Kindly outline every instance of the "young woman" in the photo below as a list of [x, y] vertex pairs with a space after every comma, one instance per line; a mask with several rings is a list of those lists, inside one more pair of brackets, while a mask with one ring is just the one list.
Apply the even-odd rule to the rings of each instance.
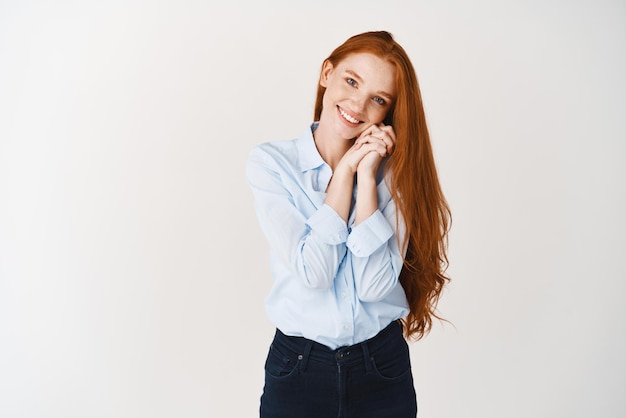
[[265, 366], [265, 385], [259, 410], [262, 418], [416, 417], [417, 407], [406, 338], [421, 338], [430, 330], [439, 296], [448, 279], [443, 273], [447, 264], [445, 244], [451, 215], [439, 185], [416, 74], [406, 53], [387, 31], [358, 34], [345, 41], [322, 63], [313, 124], [296, 140], [266, 143], [253, 148], [248, 161], [247, 180], [253, 192], [260, 225], [269, 242], [274, 285], [266, 301], [267, 314], [277, 329]]

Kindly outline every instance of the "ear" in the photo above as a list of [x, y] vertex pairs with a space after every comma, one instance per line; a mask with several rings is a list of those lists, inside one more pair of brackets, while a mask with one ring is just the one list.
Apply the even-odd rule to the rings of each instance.
[[333, 64], [328, 60], [325, 60], [322, 67], [322, 71], [321, 71], [319, 84], [326, 89], [328, 80], [330, 74], [334, 68]]

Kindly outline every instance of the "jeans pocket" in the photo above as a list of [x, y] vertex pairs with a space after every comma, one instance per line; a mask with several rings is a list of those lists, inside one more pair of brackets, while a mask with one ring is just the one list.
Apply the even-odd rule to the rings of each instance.
[[401, 380], [411, 375], [411, 367], [409, 355], [400, 355], [398, 356], [393, 356], [371, 357], [372, 366], [375, 373], [379, 377], [386, 380]]
[[291, 355], [284, 353], [275, 346], [273, 343], [271, 346], [266, 360], [265, 367], [266, 374], [275, 378], [285, 378], [295, 373], [299, 362], [299, 358], [297, 354], [291, 354]]

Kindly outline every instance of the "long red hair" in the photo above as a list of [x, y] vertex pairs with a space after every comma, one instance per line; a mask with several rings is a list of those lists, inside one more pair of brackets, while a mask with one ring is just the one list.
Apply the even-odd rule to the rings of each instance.
[[[440, 187], [416, 73], [404, 49], [394, 40], [392, 35], [385, 31], [359, 33], [335, 49], [327, 59], [335, 66], [348, 55], [361, 52], [371, 53], [392, 63], [396, 69], [396, 85], [397, 97], [384, 123], [393, 126], [396, 136], [395, 149], [385, 166], [388, 175], [390, 192], [406, 224], [407, 233], [401, 245], [407, 249], [400, 278], [411, 312], [403, 320], [406, 337], [419, 339], [429, 332], [434, 318], [441, 319], [436, 312], [436, 306], [445, 285], [450, 279], [444, 274], [448, 264], [447, 253], [447, 235], [451, 220], [450, 210]], [[318, 84], [314, 116], [316, 121], [320, 119], [325, 88]]]

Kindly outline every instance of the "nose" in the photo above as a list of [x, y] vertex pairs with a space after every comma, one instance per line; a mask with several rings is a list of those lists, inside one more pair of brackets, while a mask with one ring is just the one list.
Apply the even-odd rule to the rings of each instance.
[[356, 93], [353, 97], [354, 108], [352, 109], [356, 112], [361, 112], [365, 109], [367, 97], [364, 94]]

